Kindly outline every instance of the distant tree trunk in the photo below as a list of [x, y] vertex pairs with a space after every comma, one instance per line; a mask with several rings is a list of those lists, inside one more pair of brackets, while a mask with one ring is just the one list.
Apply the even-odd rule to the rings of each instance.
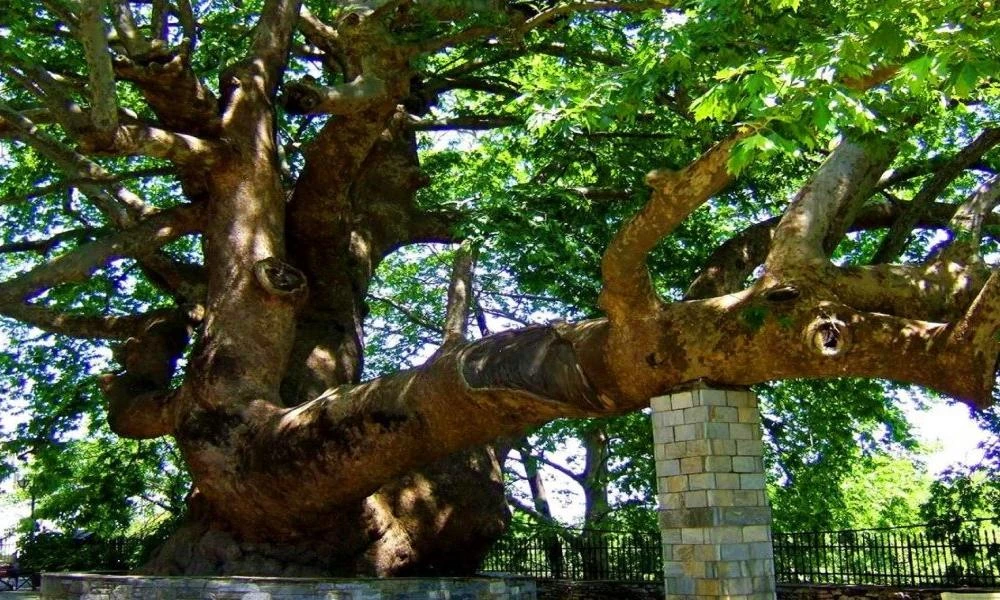
[[603, 579], [609, 577], [610, 567], [607, 533], [604, 529], [604, 522], [610, 511], [608, 492], [608, 437], [603, 426], [599, 425], [585, 430], [581, 440], [585, 451], [585, 467], [581, 479], [585, 500], [585, 530], [580, 541], [582, 551], [584, 578], [589, 579]]
[[[557, 522], [553, 517], [549, 500], [544, 484], [538, 460], [527, 451], [520, 450], [525, 471], [535, 510], [553, 524]], [[553, 526], [543, 526], [539, 532], [539, 538], [541, 539], [552, 577], [559, 579], [565, 576], [565, 568], [562, 544], [559, 533]]]

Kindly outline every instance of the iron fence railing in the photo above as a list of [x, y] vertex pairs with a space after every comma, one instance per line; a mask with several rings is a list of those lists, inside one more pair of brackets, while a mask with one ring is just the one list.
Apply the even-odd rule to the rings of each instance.
[[508, 535], [497, 543], [482, 565], [481, 571], [508, 573], [540, 578], [642, 582], [654, 582], [662, 579], [661, 541], [658, 533], [540, 528], [525, 535]]
[[[957, 587], [961, 586], [1000, 587], [1000, 518], [891, 528], [821, 532], [773, 533], [776, 579], [780, 583]], [[662, 580], [660, 534], [652, 532], [626, 532], [539, 528], [529, 532], [513, 532], [498, 542], [483, 564], [481, 571], [510, 573], [540, 578], [612, 580], [638, 582]]]
[[870, 585], [953, 586], [1000, 587], [1000, 519], [979, 520], [876, 529], [818, 532], [774, 533], [774, 548], [776, 575], [779, 582], [795, 582]]

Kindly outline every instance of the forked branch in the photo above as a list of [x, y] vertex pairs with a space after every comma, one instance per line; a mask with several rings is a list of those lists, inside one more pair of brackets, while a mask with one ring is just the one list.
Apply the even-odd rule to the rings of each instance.
[[661, 302], [654, 292], [646, 264], [648, 255], [658, 242], [673, 231], [687, 216], [731, 182], [732, 178], [727, 165], [732, 149], [744, 134], [738, 133], [712, 147], [696, 160], [678, 172], [658, 170], [647, 175], [646, 182], [652, 189], [652, 196], [642, 210], [620, 229], [605, 252], [602, 261], [603, 288], [600, 299], [601, 307], [613, 322], [624, 319], [630, 313], [654, 313]]

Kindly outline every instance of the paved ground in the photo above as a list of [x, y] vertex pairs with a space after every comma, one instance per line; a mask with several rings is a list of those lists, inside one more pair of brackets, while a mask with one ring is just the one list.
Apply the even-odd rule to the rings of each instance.
[[36, 591], [6, 591], [0, 592], [0, 600], [40, 600], [40, 593], [37, 589]]

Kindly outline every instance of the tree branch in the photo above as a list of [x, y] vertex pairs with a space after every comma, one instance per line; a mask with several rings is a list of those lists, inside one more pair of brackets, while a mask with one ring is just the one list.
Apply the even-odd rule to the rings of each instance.
[[647, 2], [624, 3], [618, 2], [579, 2], [557, 5], [543, 11], [526, 21], [519, 29], [520, 33], [525, 33], [566, 14], [588, 11], [605, 11], [642, 12], [648, 10], [663, 10], [670, 7], [670, 2], [665, 1], [661, 2]]
[[461, 116], [450, 119], [442, 120], [412, 120], [406, 125], [411, 129], [417, 131], [469, 130], [485, 130], [517, 126], [524, 122], [519, 118], [504, 116]]
[[294, 27], [299, 18], [301, 0], [266, 0], [261, 16], [254, 27], [254, 37], [250, 51], [251, 62], [260, 61], [259, 70], [263, 79], [262, 88], [266, 96], [271, 97], [277, 88], [281, 72], [286, 63]]
[[320, 85], [309, 79], [300, 80], [286, 85], [283, 103], [290, 114], [312, 114], [348, 115], [363, 111], [374, 103], [384, 101], [388, 92], [384, 82], [374, 75], [360, 75], [350, 82], [330, 87]]
[[[719, 246], [705, 262], [701, 271], [689, 287], [685, 295], [685, 299], [703, 299], [736, 292], [744, 288], [748, 278], [756, 267], [764, 263], [771, 244], [772, 237], [781, 217], [773, 218], [751, 225]], [[907, 209], [898, 202], [885, 201], [865, 206], [852, 223], [849, 231], [862, 231], [889, 227]], [[924, 212], [916, 227], [925, 228], [945, 228], [957, 210], [957, 205], [945, 203], [933, 203]], [[987, 220], [989, 225], [1000, 226], [1000, 217], [992, 216]]]
[[123, 156], [146, 156], [165, 159], [179, 165], [206, 167], [211, 166], [224, 146], [217, 142], [185, 134], [173, 132], [150, 126], [130, 125], [123, 125], [113, 132], [107, 146], [102, 146], [100, 141], [94, 142], [87, 139], [81, 141], [81, 148], [89, 152]]
[[950, 246], [944, 250], [944, 257], [957, 260], [963, 264], [973, 264], [982, 260], [979, 248], [985, 223], [1000, 200], [1000, 175], [996, 175], [987, 182], [977, 187], [957, 209], [949, 224], [952, 235]]
[[778, 273], [786, 265], [826, 262], [828, 240], [839, 240], [852, 222], [854, 213], [862, 200], [868, 196], [889, 162], [884, 152], [880, 157], [875, 149], [854, 141], [844, 140], [829, 156], [791, 202], [775, 231], [770, 253], [765, 262], [766, 268], [770, 273]]
[[975, 163], [990, 149], [1000, 143], [1000, 128], [987, 128], [974, 140], [934, 173], [932, 177], [920, 190], [910, 203], [909, 208], [891, 228], [875, 255], [873, 263], [890, 263], [903, 252], [907, 244], [911, 232], [924, 208], [936, 199], [958, 175]]
[[174, 169], [170, 167], [155, 167], [123, 173], [110, 174], [106, 178], [91, 177], [69, 178], [44, 186], [37, 186], [30, 192], [19, 194], [12, 194], [0, 198], [0, 206], [20, 203], [51, 194], [62, 192], [70, 188], [79, 187], [87, 185], [104, 186], [120, 183], [125, 180], [169, 175], [174, 174]]
[[657, 170], [647, 175], [646, 182], [653, 189], [651, 197], [641, 211], [620, 229], [605, 252], [601, 263], [603, 287], [600, 298], [601, 307], [613, 322], [623, 320], [632, 315], [654, 313], [660, 305], [660, 300], [653, 289], [646, 264], [648, 254], [660, 240], [676, 228], [688, 215], [721, 190], [732, 180], [727, 164], [732, 148], [744, 134], [739, 133], [712, 147], [693, 162], [679, 172]]
[[133, 13], [128, 0], [112, 0], [112, 4], [114, 19], [114, 27], [119, 39], [129, 55], [134, 57], [146, 55], [151, 49], [151, 44], [140, 32], [135, 22]]
[[5, 244], [0, 244], [0, 254], [4, 253], [27, 252], [38, 252], [42, 254], [48, 254], [56, 246], [67, 241], [74, 240], [92, 240], [98, 235], [105, 232], [95, 229], [77, 229], [60, 232], [48, 238], [36, 240], [27, 240]]
[[115, 131], [118, 127], [118, 107], [114, 76], [103, 18], [105, 0], [81, 0], [80, 5], [78, 35], [84, 47], [85, 58], [88, 66], [88, 73], [91, 98], [91, 121], [97, 138], [110, 142]]
[[8, 305], [24, 301], [56, 285], [87, 280], [94, 270], [112, 260], [124, 257], [140, 257], [173, 240], [196, 231], [200, 228], [201, 207], [193, 205], [184, 205], [162, 211], [129, 229], [118, 232], [80, 246], [56, 258], [14, 278], [0, 284], [0, 301]]
[[443, 345], [455, 343], [466, 339], [468, 328], [468, 321], [473, 281], [478, 249], [471, 241], [467, 240], [460, 245], [455, 255], [451, 280], [448, 292]]

